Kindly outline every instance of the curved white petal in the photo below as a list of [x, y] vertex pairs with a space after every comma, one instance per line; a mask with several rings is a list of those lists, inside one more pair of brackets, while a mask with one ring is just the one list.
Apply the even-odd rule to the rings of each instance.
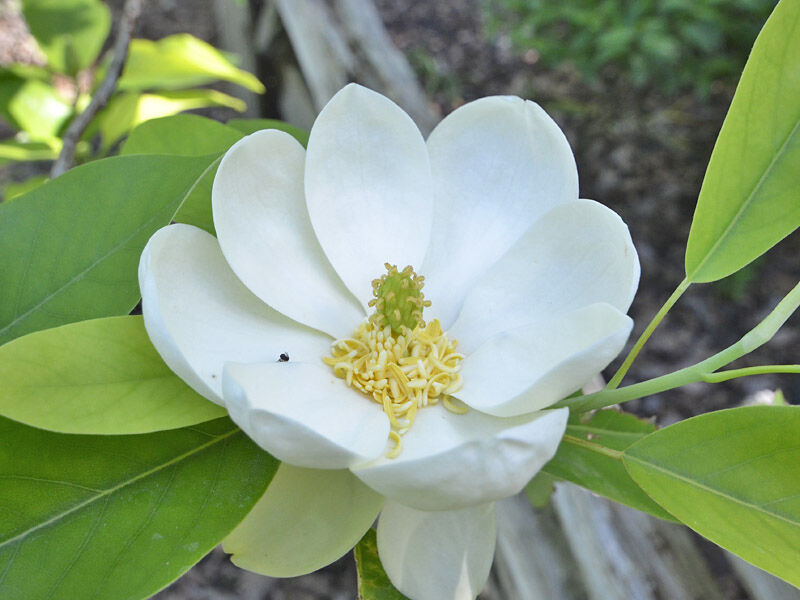
[[333, 562], [350, 550], [363, 536], [375, 520], [385, 500], [362, 483], [347, 470], [323, 470], [299, 468], [282, 463], [267, 490], [248, 515], [223, 542], [223, 549], [231, 555], [231, 561], [241, 568], [274, 577], [292, 577], [312, 572]]
[[428, 143], [434, 187], [434, 217], [431, 241], [422, 272], [426, 277], [426, 296], [433, 301], [432, 310], [447, 329], [455, 320], [464, 298], [475, 279], [499, 259], [534, 221], [552, 207], [578, 198], [578, 180], [575, 162], [567, 140], [556, 124], [538, 104], [515, 97], [488, 97], [464, 105], [445, 118], [430, 135]]
[[303, 183], [305, 164], [305, 150], [291, 135], [277, 130], [264, 130], [245, 137], [232, 146], [223, 157], [214, 180], [212, 198], [215, 227], [221, 248], [232, 269], [248, 288], [271, 307], [296, 320], [338, 338], [346, 336], [364, 316], [362, 309], [346, 288], [330, 265], [316, 238], [306, 209]]
[[430, 169], [425, 143], [417, 127], [406, 113], [390, 100], [361, 86], [350, 84], [337, 93], [322, 110], [311, 130], [307, 154], [305, 180], [307, 205], [313, 227], [325, 253], [345, 284], [365, 306], [372, 295], [371, 281], [385, 272], [384, 262], [396, 264], [400, 269], [409, 264], [419, 271], [429, 240], [432, 215]]
[[501, 417], [508, 417], [524, 414], [547, 407], [579, 389], [610, 363], [621, 351], [632, 329], [632, 320], [611, 305], [599, 303], [516, 329], [501, 333], [491, 338], [463, 360], [461, 373], [465, 384], [455, 395], [468, 405], [483, 412]]
[[627, 227], [617, 214], [605, 206], [590, 200], [579, 200], [555, 207], [535, 222], [503, 257], [484, 274], [469, 292], [456, 322], [448, 333], [459, 341], [459, 351], [468, 355], [491, 336], [503, 331], [551, 318], [558, 314], [599, 302], [608, 303], [622, 312], [627, 312], [638, 285], [640, 270], [638, 258]]
[[568, 413], [566, 409], [539, 412], [510, 419], [500, 419], [472, 410], [462, 415], [453, 414], [441, 405], [420, 409], [412, 426], [403, 437], [403, 449], [395, 459], [381, 457], [372, 462], [350, 469], [365, 483], [388, 498], [421, 510], [449, 510], [471, 506], [503, 498], [519, 492], [533, 476], [554, 454], [565, 429]]
[[334, 376], [332, 370], [323, 364], [290, 362], [241, 365], [230, 363], [225, 366], [223, 378], [223, 396], [231, 417], [256, 443], [280, 460], [298, 466], [323, 469], [340, 469], [375, 458], [386, 449], [390, 426], [388, 418], [381, 408]]
[[174, 224], [161, 229], [152, 236], [142, 254], [139, 266], [139, 277], [145, 326], [152, 342], [168, 366], [199, 393], [210, 400], [222, 404], [221, 382], [223, 365], [228, 361], [250, 362], [277, 361], [282, 353], [288, 353], [293, 360], [317, 359], [329, 350], [330, 338], [295, 322], [267, 306], [255, 296], [239, 281], [226, 262], [215, 238], [203, 230], [188, 225]]
[[383, 566], [393, 585], [412, 600], [472, 600], [480, 593], [488, 578], [494, 555], [496, 538], [494, 504], [485, 504], [459, 510], [434, 512], [419, 511], [387, 500], [379, 520], [377, 531], [378, 552]]

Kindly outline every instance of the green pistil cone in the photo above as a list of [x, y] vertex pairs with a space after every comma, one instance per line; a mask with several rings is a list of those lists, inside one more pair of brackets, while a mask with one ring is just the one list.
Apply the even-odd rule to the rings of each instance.
[[370, 319], [381, 327], [390, 326], [393, 335], [397, 336], [403, 333], [404, 328], [412, 331], [419, 325], [425, 326], [422, 317], [423, 308], [430, 305], [430, 301], [425, 301], [421, 290], [424, 285], [424, 277], [417, 276], [410, 265], [401, 271], [397, 270], [396, 266], [386, 263], [387, 273], [380, 278], [373, 281], [373, 293], [375, 297], [369, 304], [375, 308], [375, 312], [371, 315]]

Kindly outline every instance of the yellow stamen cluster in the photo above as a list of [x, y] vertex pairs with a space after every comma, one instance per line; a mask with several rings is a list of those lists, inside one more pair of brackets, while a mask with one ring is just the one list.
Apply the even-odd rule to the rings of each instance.
[[338, 340], [332, 344], [331, 356], [323, 358], [324, 362], [332, 367], [335, 374], [345, 380], [347, 384], [362, 392], [381, 406], [389, 418], [392, 428], [391, 436], [396, 446], [386, 455], [391, 458], [396, 457], [402, 449], [401, 436], [410, 428], [419, 409], [442, 402], [447, 409], [460, 414], [466, 412], [466, 407], [449, 395], [461, 389], [462, 380], [459, 370], [463, 355], [456, 352], [456, 341], [450, 341], [442, 331], [438, 319], [425, 326], [419, 323], [413, 330], [401, 325], [399, 335], [394, 334], [389, 323], [382, 326], [373, 319], [367, 319], [359, 325], [352, 337]]

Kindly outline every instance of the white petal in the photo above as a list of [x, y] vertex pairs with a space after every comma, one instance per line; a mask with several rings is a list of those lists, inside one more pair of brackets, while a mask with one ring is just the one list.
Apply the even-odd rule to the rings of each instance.
[[433, 512], [419, 511], [387, 500], [379, 520], [377, 531], [378, 552], [383, 566], [393, 585], [412, 600], [472, 600], [480, 593], [488, 578], [494, 555], [496, 537], [494, 504], [485, 504], [460, 510]]
[[540, 412], [509, 419], [500, 419], [472, 410], [462, 415], [453, 414], [440, 405], [420, 409], [412, 426], [403, 437], [403, 449], [397, 458], [381, 457], [370, 463], [352, 468], [353, 472], [368, 485], [388, 498], [421, 510], [447, 510], [471, 506], [503, 498], [519, 492], [535, 474], [554, 454], [565, 429], [568, 413], [567, 409]]
[[439, 124], [429, 137], [428, 146], [434, 185], [434, 217], [431, 242], [422, 272], [426, 277], [426, 296], [433, 301], [432, 311], [447, 329], [452, 324], [473, 281], [504, 254], [534, 221], [552, 207], [578, 198], [578, 182], [576, 166], [568, 142], [554, 121], [537, 104], [514, 97], [489, 97], [472, 102], [454, 111]]
[[139, 280], [142, 296], [144, 321], [150, 339], [169, 367], [197, 391], [208, 399], [221, 404], [221, 385], [223, 364], [228, 361], [250, 362], [277, 361], [282, 353], [288, 353], [292, 360], [316, 359], [329, 350], [330, 338], [295, 322], [267, 306], [250, 292], [237, 278], [225, 261], [215, 237], [190, 225], [175, 224], [163, 228], [153, 235], [144, 250], [139, 265]]
[[520, 415], [544, 408], [578, 390], [611, 362], [621, 351], [632, 329], [632, 319], [608, 304], [599, 303], [516, 329], [501, 333], [491, 338], [463, 360], [461, 373], [464, 380], [464, 387], [454, 395], [472, 407], [489, 414], [505, 417]]
[[274, 577], [292, 577], [312, 572], [333, 562], [350, 550], [365, 534], [377, 517], [383, 503], [383, 498], [371, 490], [346, 470], [320, 470], [295, 467], [282, 463], [265, 493], [248, 515], [223, 542], [223, 549], [232, 555], [230, 560], [241, 568]]
[[224, 400], [232, 419], [259, 445], [278, 459], [297, 466], [324, 469], [340, 469], [375, 458], [386, 449], [390, 425], [387, 417], [379, 406], [346, 385], [342, 380], [335, 377], [331, 369], [322, 363], [290, 363], [229, 364], [225, 367], [223, 379]]
[[263, 130], [246, 137], [234, 144], [224, 156], [214, 180], [212, 200], [215, 226], [222, 251], [235, 273], [250, 290], [274, 309], [300, 322], [339, 338], [350, 334], [354, 325], [364, 318], [362, 309], [343, 284], [327, 260], [316, 238], [306, 209], [303, 183], [305, 164], [305, 150], [291, 135], [277, 130]]
[[389, 262], [402, 268], [408, 264], [419, 270], [429, 241], [432, 216], [430, 169], [424, 140], [411, 118], [389, 99], [355, 84], [350, 84], [335, 95], [322, 110], [311, 131], [308, 146], [305, 180], [308, 209], [315, 232], [326, 254], [346, 285], [365, 306], [372, 295], [371, 281], [385, 272], [384, 263]]
[[599, 302], [608, 303], [622, 312], [627, 312], [638, 285], [640, 270], [638, 258], [627, 227], [617, 214], [599, 203], [589, 200], [580, 200], [555, 207], [535, 222], [503, 257], [483, 275], [469, 292], [457, 321], [449, 332], [450, 336], [459, 339], [459, 352], [469, 354], [488, 338], [497, 333], [547, 319], [561, 313]]

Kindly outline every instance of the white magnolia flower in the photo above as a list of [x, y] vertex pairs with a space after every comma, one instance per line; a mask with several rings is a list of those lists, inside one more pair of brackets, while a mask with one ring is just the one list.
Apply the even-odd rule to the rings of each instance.
[[[154, 344], [170, 368], [203, 396], [228, 408], [231, 418], [259, 445], [284, 462], [260, 504], [224, 544], [238, 565], [272, 575], [295, 575], [324, 566], [353, 546], [377, 517], [379, 556], [394, 585], [415, 600], [475, 597], [487, 578], [494, 551], [494, 501], [517, 493], [553, 455], [564, 431], [568, 411], [544, 409], [580, 388], [619, 354], [633, 326], [626, 314], [638, 283], [639, 263], [626, 226], [614, 212], [591, 200], [579, 200], [576, 166], [564, 134], [537, 104], [514, 97], [489, 97], [462, 106], [442, 121], [426, 142], [410, 118], [389, 99], [352, 84], [328, 102], [313, 126], [307, 151], [288, 134], [274, 130], [258, 131], [235, 144], [222, 159], [212, 190], [216, 237], [181, 223], [160, 229], [150, 240], [139, 263], [145, 325]], [[386, 262], [424, 274], [424, 316], [432, 325], [418, 328], [423, 303], [414, 273], [386, 274]], [[384, 275], [385, 285], [375, 289], [383, 316], [369, 321], [374, 280]]]

